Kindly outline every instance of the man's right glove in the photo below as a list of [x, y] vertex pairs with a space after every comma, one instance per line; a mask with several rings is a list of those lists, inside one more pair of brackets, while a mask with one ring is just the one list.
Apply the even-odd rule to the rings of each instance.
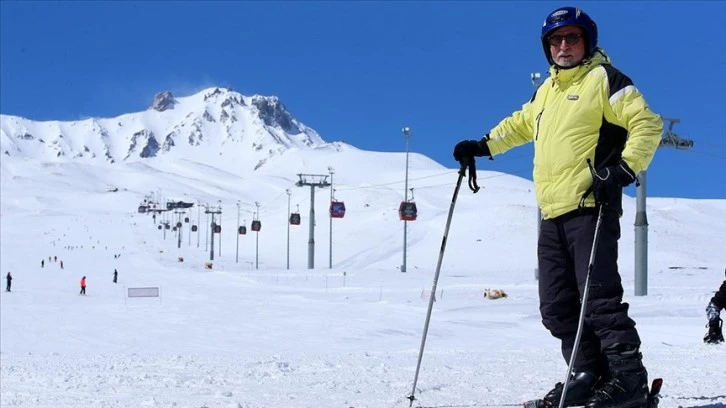
[[473, 157], [491, 156], [491, 154], [487, 144], [488, 137], [486, 136], [479, 141], [473, 140], [465, 140], [456, 144], [453, 154], [454, 158], [457, 162], [461, 162], [461, 159]]
[[609, 204], [617, 195], [620, 188], [627, 186], [637, 180], [634, 172], [622, 159], [617, 164], [603, 168], [595, 174], [592, 187], [595, 200], [597, 204]]

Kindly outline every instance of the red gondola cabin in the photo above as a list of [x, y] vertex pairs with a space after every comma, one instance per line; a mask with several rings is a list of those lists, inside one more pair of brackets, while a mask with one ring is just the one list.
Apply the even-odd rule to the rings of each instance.
[[251, 224], [251, 230], [257, 232], [259, 232], [261, 229], [261, 222], [258, 220], [253, 220]]
[[291, 225], [300, 225], [301, 221], [301, 218], [299, 213], [291, 213], [289, 221]]
[[343, 218], [345, 214], [345, 206], [344, 202], [342, 202], [332, 201], [330, 207], [330, 216], [333, 218]]
[[239, 235], [244, 235], [246, 234], [247, 230], [246, 226], [239, 226], [238, 231]]
[[193, 232], [197, 232], [198, 227], [196, 225], [192, 225], [191, 230]]
[[411, 201], [407, 202], [404, 201], [400, 203], [399, 210], [399, 215], [401, 220], [408, 221], [412, 221], [416, 220], [417, 216], [417, 208], [415, 203]]
[[215, 225], [213, 230], [215, 234], [216, 233], [221, 233], [221, 225]]

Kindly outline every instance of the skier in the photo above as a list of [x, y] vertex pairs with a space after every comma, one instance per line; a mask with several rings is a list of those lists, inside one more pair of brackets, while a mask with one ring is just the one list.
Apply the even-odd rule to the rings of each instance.
[[80, 282], [81, 289], [79, 294], [81, 295], [85, 295], [86, 293], [86, 276], [83, 276]]
[[724, 280], [719, 289], [712, 298], [706, 309], [708, 323], [707, 325], [708, 331], [703, 340], [706, 343], [717, 343], [724, 342], [724, 336], [723, 338], [722, 327], [723, 322], [720, 316], [720, 311], [726, 307], [726, 280]]
[[8, 272], [6, 276], [6, 282], [7, 280], [6, 286], [6, 290], [7, 292], [11, 292], [11, 286], [12, 276], [10, 272]]
[[44, 268], [44, 259], [42, 259], [41, 262], [41, 268]]
[[60, 262], [60, 268], [63, 269], [64, 269], [64, 265], [62, 259]]
[[[568, 365], [574, 348], [579, 319], [580, 301], [589, 267], [599, 209], [603, 209], [594, 262], [581, 339], [569, 379], [564, 406], [584, 405], [588, 408], [635, 407], [646, 405], [648, 398], [648, 378], [639, 349], [641, 341], [634, 322], [628, 314], [628, 304], [622, 301], [623, 289], [617, 263], [620, 228], [619, 218], [622, 213], [622, 188], [636, 181], [636, 175], [647, 169], [660, 142], [663, 125], [659, 116], [651, 111], [643, 96], [628, 77], [612, 66], [609, 57], [598, 45], [598, 31], [595, 23], [582, 9], [564, 6], [547, 15], [541, 31], [541, 44], [550, 67], [550, 75], [521, 109], [502, 121], [480, 140], [463, 140], [454, 148], [454, 158], [459, 161], [476, 156], [494, 156], [529, 142], [534, 142], [534, 162], [533, 177], [538, 205], [542, 213], [538, 244], [540, 310], [544, 326], [561, 342], [561, 351]], [[544, 398], [546, 404], [558, 406], [563, 393], [564, 383], [558, 383]]]
[[116, 269], [114, 269], [113, 279], [113, 283], [117, 283], [117, 279], [118, 273]]

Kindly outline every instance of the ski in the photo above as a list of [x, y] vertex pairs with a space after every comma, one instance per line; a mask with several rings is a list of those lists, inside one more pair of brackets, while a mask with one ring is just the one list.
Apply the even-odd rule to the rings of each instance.
[[[660, 395], [659, 395], [663, 382], [662, 378], [657, 378], [652, 381], [646, 404], [643, 408], [656, 408], [658, 407]], [[523, 408], [550, 408], [557, 407], [549, 401], [541, 399], [527, 401], [523, 403]]]

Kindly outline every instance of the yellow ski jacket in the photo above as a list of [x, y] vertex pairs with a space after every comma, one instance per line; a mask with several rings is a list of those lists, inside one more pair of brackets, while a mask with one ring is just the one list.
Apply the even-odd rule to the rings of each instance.
[[[487, 145], [493, 156], [525, 143], [534, 141], [534, 163], [533, 176], [537, 201], [544, 219], [551, 219], [577, 209], [584, 194], [592, 184], [592, 176], [585, 159], [591, 159], [596, 170], [615, 164], [622, 159], [637, 174], [647, 169], [660, 142], [663, 126], [660, 116], [651, 111], [643, 96], [628, 77], [612, 66], [604, 50], [598, 49], [592, 57], [576, 67], [569, 69], [550, 68], [550, 75], [537, 90], [531, 100], [523, 105], [522, 109], [504, 119], [490, 131]], [[594, 199], [590, 194], [584, 202], [585, 207], [595, 207]], [[621, 197], [614, 204], [622, 212]]]

